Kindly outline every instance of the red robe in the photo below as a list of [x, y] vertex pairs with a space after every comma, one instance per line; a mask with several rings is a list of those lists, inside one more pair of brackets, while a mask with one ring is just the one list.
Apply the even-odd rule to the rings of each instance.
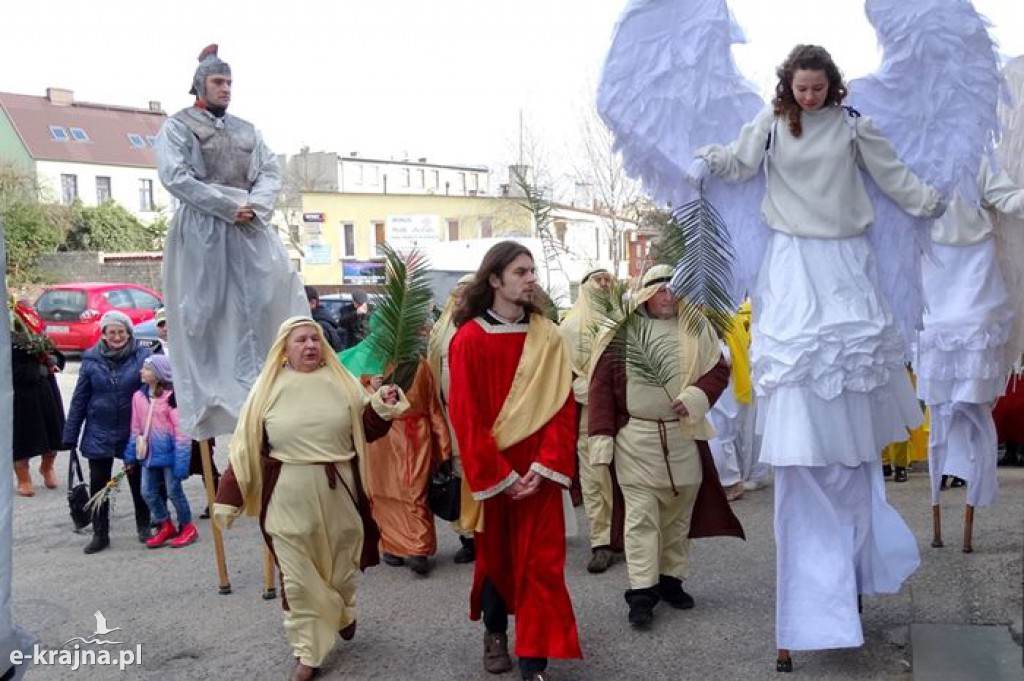
[[[515, 654], [520, 657], [559, 658], [582, 658], [573, 610], [564, 578], [566, 548], [561, 486], [546, 476], [536, 493], [518, 502], [500, 491], [484, 500], [484, 532], [476, 534], [476, 556], [470, 618], [477, 621], [481, 616], [481, 594], [484, 580], [489, 578], [515, 618]], [[450, 416], [457, 439], [468, 486], [473, 492], [496, 491], [514, 472], [523, 477], [535, 462], [566, 482], [573, 476], [575, 461], [575, 403], [570, 390], [562, 408], [544, 427], [506, 450], [498, 450], [491, 430], [510, 390], [526, 339], [526, 325], [502, 326], [497, 333], [489, 332], [475, 319], [462, 325], [451, 343]]]

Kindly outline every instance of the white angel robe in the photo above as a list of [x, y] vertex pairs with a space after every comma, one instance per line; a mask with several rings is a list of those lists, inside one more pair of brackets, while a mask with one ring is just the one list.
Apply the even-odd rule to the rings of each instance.
[[978, 508], [994, 504], [997, 497], [997, 440], [991, 405], [1003, 394], [1010, 368], [1007, 346], [1015, 316], [997, 254], [992, 211], [1024, 219], [1024, 189], [1018, 188], [1003, 171], [993, 171], [985, 161], [978, 176], [979, 201], [969, 201], [957, 196], [946, 215], [935, 223], [931, 231], [933, 257], [923, 260], [922, 271], [926, 307], [916, 363], [919, 397], [930, 406], [932, 418], [928, 452], [933, 506], [940, 503], [941, 475], [953, 475], [967, 480], [967, 503]]
[[753, 308], [751, 361], [758, 406], [758, 429], [763, 435], [759, 460], [775, 466], [775, 528], [777, 552], [777, 647], [796, 650], [854, 647], [864, 644], [855, 596], [895, 592], [920, 563], [915, 539], [897, 512], [886, 502], [879, 455], [885, 444], [906, 438], [906, 429], [916, 427], [923, 419], [904, 367], [903, 342], [879, 290], [873, 252], [865, 234], [874, 213], [859, 170], [863, 168], [906, 212], [923, 217], [935, 213], [942, 202], [937, 192], [919, 181], [902, 163], [870, 121], [839, 106], [802, 114], [803, 134], [798, 139], [766, 109], [729, 146], [713, 145], [699, 150], [713, 173], [729, 181], [741, 181], [764, 169], [767, 179], [761, 215], [773, 230], [752, 298]]
[[[169, 336], [174, 349], [172, 362], [181, 426], [191, 438], [199, 440], [233, 432], [243, 402], [261, 369], [280, 323], [291, 316], [310, 314], [301, 284], [271, 220], [282, 180], [277, 160], [251, 124], [227, 113], [221, 120], [204, 110], [192, 107], [176, 113], [163, 124], [155, 146], [160, 181], [179, 202], [164, 247], [164, 290]], [[249, 204], [257, 216], [247, 225], [235, 225], [234, 215], [241, 206]]]

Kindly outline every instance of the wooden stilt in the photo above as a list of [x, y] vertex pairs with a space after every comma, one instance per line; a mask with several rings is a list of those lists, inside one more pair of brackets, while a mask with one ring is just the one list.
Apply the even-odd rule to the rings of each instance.
[[963, 544], [962, 553], [973, 553], [972, 539], [973, 531], [974, 509], [972, 505], [968, 504], [965, 506], [964, 527]]
[[[210, 526], [213, 537], [219, 580], [218, 592], [223, 595], [232, 593], [228, 576], [222, 534], [218, 525], [211, 520]], [[199, 442], [203, 470], [204, 486], [206, 491], [207, 501], [212, 513], [215, 501], [215, 493], [213, 485], [213, 471], [211, 454], [208, 440], [203, 439]]]
[[932, 507], [933, 529], [933, 539], [931, 543], [931, 547], [938, 548], [943, 547], [943, 543], [941, 535], [941, 509], [940, 505], [935, 505]]
[[793, 666], [790, 651], [787, 649], [781, 649], [781, 648], [777, 650], [776, 672], [788, 673], [793, 671]]
[[264, 600], [272, 600], [276, 598], [275, 575], [275, 568], [273, 555], [264, 543], [263, 549], [264, 567], [264, 591], [262, 596]]

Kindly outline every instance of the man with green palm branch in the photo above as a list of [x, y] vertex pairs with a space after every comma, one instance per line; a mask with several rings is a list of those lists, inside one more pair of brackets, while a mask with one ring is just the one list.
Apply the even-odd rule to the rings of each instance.
[[590, 460], [599, 466], [614, 463], [625, 502], [625, 548], [630, 587], [625, 594], [632, 626], [647, 629], [653, 620], [653, 609], [660, 599], [679, 609], [693, 608], [694, 600], [681, 586], [687, 574], [690, 539], [701, 536], [743, 536], [742, 528], [731, 510], [717, 476], [707, 443], [714, 433], [705, 415], [728, 384], [729, 372], [709, 323], [696, 329], [683, 308], [689, 303], [676, 298], [670, 287], [673, 271], [669, 265], [657, 265], [646, 271], [623, 322], [604, 332], [596, 341], [589, 391]]
[[590, 524], [590, 541], [592, 554], [586, 570], [591, 573], [604, 573], [614, 560], [614, 551], [622, 551], [623, 545], [621, 521], [617, 533], [613, 533], [614, 484], [611, 466], [592, 466], [588, 446], [588, 377], [594, 336], [601, 326], [600, 318], [604, 316], [604, 305], [601, 298], [610, 295], [614, 280], [610, 272], [600, 266], [587, 271], [582, 278], [577, 299], [559, 327], [569, 347], [573, 371], [573, 393], [578, 406], [578, 422], [577, 455], [579, 478], [585, 510]]

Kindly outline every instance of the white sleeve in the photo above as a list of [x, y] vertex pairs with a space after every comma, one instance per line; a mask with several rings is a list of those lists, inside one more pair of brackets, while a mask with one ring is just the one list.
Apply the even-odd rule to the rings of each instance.
[[855, 119], [856, 131], [855, 141], [860, 165], [865, 168], [882, 191], [900, 206], [906, 212], [916, 217], [926, 218], [935, 216], [942, 202], [940, 194], [913, 174], [909, 168], [901, 162], [890, 143], [878, 130], [869, 118], [862, 116]]
[[746, 124], [741, 130], [738, 138], [727, 146], [714, 144], [706, 146], [698, 150], [696, 155], [706, 161], [713, 174], [729, 182], [742, 182], [753, 176], [759, 169], [766, 153], [772, 128], [775, 118], [771, 109], [765, 109], [752, 121]]
[[1015, 185], [1007, 174], [1001, 170], [993, 173], [984, 163], [983, 168], [984, 178], [982, 202], [983, 206], [1017, 218], [1024, 219], [1024, 189]]

